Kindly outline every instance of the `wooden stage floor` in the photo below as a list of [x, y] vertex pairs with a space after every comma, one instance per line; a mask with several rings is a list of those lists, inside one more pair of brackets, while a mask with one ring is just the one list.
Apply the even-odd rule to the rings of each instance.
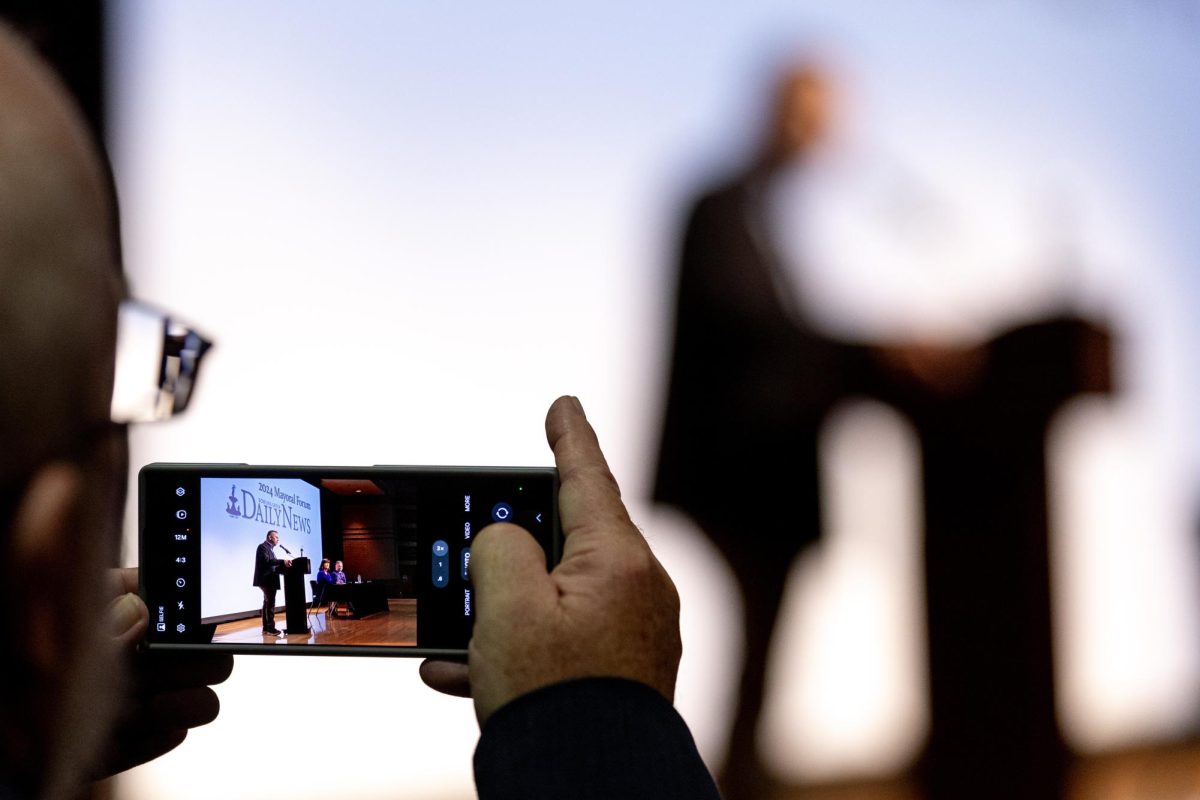
[[[279, 637], [261, 633], [261, 620], [257, 617], [220, 624], [217, 628], [213, 639], [214, 643], [288, 646], [293, 645], [373, 645], [417, 646], [417, 601], [413, 599], [388, 599], [389, 611], [357, 619], [327, 616], [324, 606], [308, 611], [309, 633], [291, 632]], [[280, 611], [276, 616], [276, 625], [285, 628], [285, 615]]]

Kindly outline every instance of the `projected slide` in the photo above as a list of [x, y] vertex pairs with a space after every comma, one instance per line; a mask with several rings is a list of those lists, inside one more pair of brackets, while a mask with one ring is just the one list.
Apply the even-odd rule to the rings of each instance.
[[[252, 585], [255, 551], [271, 529], [279, 533], [279, 543], [275, 549], [278, 558], [289, 558], [304, 555], [318, 565], [322, 557], [320, 489], [304, 480], [283, 478], [236, 478], [222, 477], [201, 479], [201, 620], [207, 622], [256, 611], [262, 607], [262, 592]], [[311, 589], [306, 586], [306, 594], [311, 601]]]

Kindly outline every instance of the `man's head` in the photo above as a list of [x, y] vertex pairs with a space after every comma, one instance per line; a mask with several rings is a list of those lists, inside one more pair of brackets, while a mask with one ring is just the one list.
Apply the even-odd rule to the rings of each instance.
[[269, 530], [266, 535], [266, 540], [272, 547], [278, 544], [280, 538], [278, 532], [275, 530]]
[[834, 114], [835, 88], [831, 77], [826, 69], [814, 63], [804, 63], [788, 67], [779, 77], [773, 88], [774, 94], [765, 142], [767, 160], [780, 163], [802, 156], [829, 137]]
[[343, 569], [343, 562], [339, 560], [335, 562], [335, 571], [342, 571]]
[[97, 151], [78, 112], [52, 74], [17, 36], [0, 24], [0, 388], [0, 545], [9, 574], [22, 576], [15, 634], [2, 637], [6, 665], [19, 679], [0, 713], [0, 780], [39, 795], [61, 796], [83, 777], [108, 727], [114, 696], [115, 654], [103, 628], [106, 568], [116, 551], [125, 472], [125, 438], [109, 425], [118, 302], [122, 294], [109, 185]]

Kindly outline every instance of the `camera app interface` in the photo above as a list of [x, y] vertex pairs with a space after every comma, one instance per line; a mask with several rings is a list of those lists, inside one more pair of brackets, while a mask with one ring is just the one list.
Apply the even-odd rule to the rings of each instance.
[[143, 586], [151, 614], [150, 643], [223, 645], [236, 650], [284, 646], [464, 649], [471, 635], [475, 607], [470, 572], [471, 545], [477, 532], [492, 522], [512, 522], [526, 528], [546, 549], [548, 567], [554, 562], [554, 473], [551, 469], [414, 471], [356, 470], [316, 473], [304, 470], [261, 471], [252, 467], [224, 474], [153, 464], [140, 474]]

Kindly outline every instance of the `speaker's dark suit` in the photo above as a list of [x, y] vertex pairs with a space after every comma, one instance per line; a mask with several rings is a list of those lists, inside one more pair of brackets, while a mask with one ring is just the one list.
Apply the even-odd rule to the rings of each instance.
[[819, 426], [831, 405], [859, 386], [867, 371], [866, 349], [816, 333], [794, 311], [789, 275], [770, 242], [764, 205], [770, 175], [752, 172], [701, 196], [689, 213], [679, 255], [674, 346], [654, 494], [656, 500], [676, 506], [697, 520], [728, 556], [754, 550], [754, 561], [793, 554], [820, 534], [816, 443]]
[[848, 394], [865, 391], [871, 364], [867, 348], [819, 334], [803, 321], [787, 270], [771, 243], [766, 208], [771, 172], [752, 170], [700, 197], [689, 212], [679, 251], [674, 346], [653, 499], [674, 506], [688, 514], [721, 551], [734, 571], [743, 595], [746, 655], [728, 760], [731, 773], [755, 773], [754, 734], [762, 702], [767, 654], [787, 576], [796, 555], [821, 535], [817, 435], [830, 407]]
[[263, 541], [256, 549], [253, 585], [260, 588], [263, 593], [262, 622], [264, 631], [274, 631], [275, 596], [280, 586], [279, 571], [285, 562], [275, 557], [273, 546], [267, 541]]
[[269, 542], [265, 541], [260, 543], [256, 551], [253, 585], [257, 587], [279, 589], [279, 570], [283, 565], [283, 561], [275, 557], [274, 550]]

